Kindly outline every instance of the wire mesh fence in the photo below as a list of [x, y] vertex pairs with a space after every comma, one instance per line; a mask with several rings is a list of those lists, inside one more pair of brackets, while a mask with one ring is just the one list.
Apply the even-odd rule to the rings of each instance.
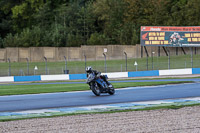
[[122, 59], [118, 60], [105, 60], [83, 61], [72, 61], [48, 62], [48, 60], [43, 62], [12, 62], [0, 63], [0, 76], [17, 76], [38, 75], [45, 75], [66, 74], [72, 74], [85, 73], [85, 67], [87, 66], [91, 66], [96, 70], [103, 72], [115, 72], [136, 71], [140, 71], [159, 70], [172, 69], [193, 68], [200, 68], [200, 55], [181, 55], [177, 56], [160, 56], [162, 57], [155, 56], [139, 58], [131, 58], [127, 59], [123, 57]]

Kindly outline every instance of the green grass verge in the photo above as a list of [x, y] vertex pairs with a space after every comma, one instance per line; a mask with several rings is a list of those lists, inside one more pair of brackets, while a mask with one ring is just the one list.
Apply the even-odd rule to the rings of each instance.
[[[86, 84], [44, 84], [40, 85], [4, 85], [0, 86], [0, 96], [7, 95], [14, 95], [31, 94], [48, 93], [63, 92], [78, 91], [82, 91], [89, 90], [89, 86]], [[140, 86], [150, 86], [159, 85], [172, 84], [189, 83], [193, 83], [189, 81], [167, 81], [153, 82], [149, 81], [151, 82], [131, 82], [117, 83], [113, 83], [114, 87], [117, 88], [133, 87]]]

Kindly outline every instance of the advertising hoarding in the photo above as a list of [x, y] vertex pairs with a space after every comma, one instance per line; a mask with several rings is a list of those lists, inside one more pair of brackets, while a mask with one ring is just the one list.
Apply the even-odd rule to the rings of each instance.
[[157, 46], [176, 47], [200, 47], [200, 26], [192, 27], [176, 27], [158, 26], [142, 26], [141, 29], [141, 46]]

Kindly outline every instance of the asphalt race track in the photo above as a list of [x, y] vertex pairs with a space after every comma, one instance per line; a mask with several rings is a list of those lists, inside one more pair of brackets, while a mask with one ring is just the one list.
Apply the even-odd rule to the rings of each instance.
[[183, 98], [190, 97], [199, 97], [200, 95], [200, 83], [196, 82], [197, 83], [192, 83], [172, 85], [153, 86], [149, 87], [133, 87], [122, 89], [116, 89], [116, 94], [111, 96], [108, 94], [102, 94], [102, 95], [98, 97], [94, 95], [91, 91], [77, 92], [56, 93], [40, 94], [24, 95], [4, 96], [0, 96], [0, 112], [13, 111], [29, 110], [38, 109], [54, 108], [67, 107], [86, 106], [91, 105], [97, 105], [117, 103], [135, 102], [142, 101], [160, 100], [167, 99]]

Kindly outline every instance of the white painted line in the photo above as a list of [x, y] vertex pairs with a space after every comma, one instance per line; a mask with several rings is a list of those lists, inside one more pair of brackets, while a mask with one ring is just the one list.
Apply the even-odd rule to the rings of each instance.
[[159, 104], [168, 103], [172, 103], [174, 102], [162, 101], [148, 101], [144, 102], [136, 102], [134, 103], [143, 104], [148, 104], [150, 105], [155, 104]]
[[200, 101], [200, 97], [196, 97], [194, 98], [187, 98], [183, 100], [191, 100]]
[[96, 106], [90, 106], [80, 107], [82, 108], [90, 110], [95, 109], [102, 109], [112, 107], [114, 106], [99, 105], [94, 105]]
[[32, 114], [45, 113], [57, 112], [61, 112], [57, 110], [44, 109], [40, 109], [42, 110], [30, 110], [17, 112], [16, 113], [28, 114]]

